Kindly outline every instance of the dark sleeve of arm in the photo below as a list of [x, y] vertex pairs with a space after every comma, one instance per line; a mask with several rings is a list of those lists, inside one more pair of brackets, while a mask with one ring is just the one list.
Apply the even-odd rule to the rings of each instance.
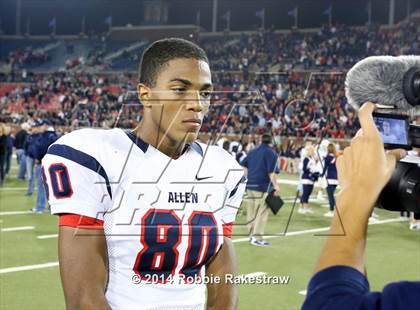
[[397, 282], [386, 285], [382, 292], [369, 292], [369, 284], [365, 276], [357, 270], [348, 266], [333, 266], [320, 271], [313, 276], [308, 285], [307, 292], [307, 296], [302, 307], [303, 310], [319, 309], [328, 310], [332, 309], [349, 310], [361, 309], [366, 310], [401, 310], [418, 309], [418, 302], [420, 299], [420, 282]]
[[327, 156], [324, 161], [324, 165], [322, 173], [322, 176], [324, 176], [327, 170], [327, 169], [331, 162], [331, 157], [329, 156]]
[[304, 158], [303, 163], [302, 171], [305, 173], [309, 172], [308, 166], [309, 160], [308, 158]]
[[372, 309], [379, 309], [380, 293], [369, 293], [369, 284], [365, 276], [355, 269], [347, 266], [333, 266], [320, 271], [312, 277], [308, 285], [306, 298], [302, 308], [304, 310], [321, 309], [326, 310], [341, 309], [339, 310]]

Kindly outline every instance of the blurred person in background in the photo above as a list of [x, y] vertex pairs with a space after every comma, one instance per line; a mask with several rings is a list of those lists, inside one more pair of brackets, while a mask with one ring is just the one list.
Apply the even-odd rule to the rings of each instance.
[[276, 153], [270, 146], [273, 137], [269, 134], [263, 134], [261, 144], [253, 150], [252, 149], [240, 164], [245, 168], [248, 180], [246, 187], [247, 197], [247, 221], [250, 234], [250, 244], [257, 246], [269, 246], [269, 243], [263, 239], [265, 227], [268, 219], [269, 209], [266, 204], [265, 200], [268, 194], [274, 190], [274, 195], [279, 195], [279, 187], [275, 173], [278, 173], [278, 157]]
[[324, 159], [324, 163], [323, 168], [322, 177], [326, 176], [327, 184], [327, 190], [329, 205], [329, 211], [323, 215], [329, 217], [333, 217], [333, 213], [335, 206], [335, 202], [334, 193], [338, 184], [338, 179], [336, 165], [336, 159], [337, 157], [335, 145], [333, 143], [329, 143], [327, 149], [327, 155]]
[[297, 197], [301, 197], [303, 193], [302, 174], [303, 176], [303, 162], [307, 155], [307, 148], [308, 148], [313, 145], [311, 141], [306, 141], [305, 146], [300, 149], [299, 152], [299, 162], [298, 167], [299, 179], [297, 187], [297, 194], [296, 192]]
[[298, 209], [298, 213], [303, 214], [309, 213], [313, 213], [312, 209], [309, 208], [308, 205], [309, 198], [314, 188], [314, 184], [317, 180], [319, 176], [319, 171], [315, 154], [314, 146], [310, 145], [305, 148], [305, 156], [302, 163], [302, 176], [300, 181], [302, 185], [301, 204], [300, 208]]
[[[324, 167], [325, 158], [327, 157], [328, 153], [328, 146], [330, 143], [327, 139], [323, 139], [319, 145], [317, 145], [315, 155], [316, 153], [318, 169], [319, 171], [323, 171]], [[328, 183], [327, 182], [326, 178], [321, 175], [318, 179], [316, 184], [313, 184], [318, 186], [317, 199], [321, 201], [324, 200], [324, 192], [326, 191]]]
[[23, 123], [20, 127], [21, 129], [17, 132], [14, 143], [14, 146], [16, 150], [17, 161], [18, 165], [18, 170], [17, 179], [21, 180], [25, 180], [26, 170], [26, 159], [24, 146], [25, 146], [26, 139], [28, 135], [29, 126], [27, 123]]
[[222, 143], [222, 148], [230, 154], [232, 155], [233, 154], [229, 151], [230, 147], [230, 141], [228, 140], [224, 140], [223, 145]]
[[46, 192], [44, 188], [44, 183], [42, 177], [42, 169], [41, 160], [46, 154], [49, 146], [56, 141], [58, 137], [55, 131], [48, 120], [42, 120], [39, 124], [39, 128], [38, 133], [39, 137], [36, 141], [35, 146], [35, 167], [34, 171], [35, 177], [37, 181], [37, 192], [36, 207], [30, 210], [33, 212], [39, 214], [44, 212], [47, 201]]
[[240, 141], [240, 139], [234, 139], [234, 140], [230, 142], [229, 148], [229, 152], [236, 158], [237, 154], [239, 154], [242, 150], [242, 145]]
[[11, 168], [13, 151], [14, 139], [15, 139], [10, 126], [5, 126], [5, 131], [7, 138], [6, 160], [5, 165], [5, 176], [8, 176]]
[[34, 190], [34, 169], [36, 153], [36, 147], [37, 141], [40, 137], [39, 132], [39, 122], [35, 122], [32, 126], [29, 134], [25, 142], [25, 146], [26, 168], [28, 180], [27, 192], [26, 195], [31, 196]]
[[241, 149], [241, 151], [239, 151], [236, 155], [236, 159], [238, 163], [241, 163], [247, 155], [247, 154], [249, 151], [248, 143], [245, 143]]
[[2, 186], [5, 178], [5, 167], [7, 148], [7, 139], [5, 125], [2, 123], [0, 123], [0, 186]]

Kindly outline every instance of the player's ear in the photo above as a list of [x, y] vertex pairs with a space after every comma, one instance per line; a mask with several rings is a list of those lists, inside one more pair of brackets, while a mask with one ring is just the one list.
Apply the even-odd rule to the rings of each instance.
[[151, 105], [150, 101], [149, 101], [151, 93], [150, 88], [144, 84], [143, 83], [139, 83], [137, 86], [138, 96], [139, 101], [143, 104], [144, 107], [150, 107]]

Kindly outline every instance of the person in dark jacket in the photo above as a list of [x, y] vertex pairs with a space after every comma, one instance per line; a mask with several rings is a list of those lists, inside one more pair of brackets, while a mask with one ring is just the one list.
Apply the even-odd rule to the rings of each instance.
[[2, 186], [5, 178], [5, 164], [6, 160], [7, 144], [7, 139], [5, 125], [1, 123], [0, 124], [0, 186]]
[[335, 206], [335, 202], [334, 193], [338, 184], [338, 181], [336, 165], [336, 150], [334, 144], [330, 143], [327, 148], [327, 155], [324, 160], [324, 164], [322, 176], [326, 175], [327, 183], [327, 191], [329, 203], [329, 207], [330, 211], [324, 214], [324, 216], [329, 217], [333, 217], [333, 213]]
[[17, 162], [19, 167], [17, 177], [17, 179], [21, 180], [25, 180], [26, 170], [26, 162], [25, 149], [24, 149], [27, 136], [28, 136], [29, 125], [27, 123], [23, 123], [21, 126], [21, 130], [17, 132], [14, 143], [14, 146], [16, 150]]
[[6, 156], [5, 169], [5, 176], [9, 176], [7, 175], [9, 174], [12, 162], [13, 149], [14, 143], [14, 139], [15, 139], [11, 131], [11, 127], [10, 126], [6, 126], [5, 128], [7, 140]]
[[278, 166], [278, 156], [274, 150], [269, 145], [272, 140], [272, 136], [265, 133], [262, 137], [262, 141], [261, 145], [250, 151], [240, 164], [247, 169], [246, 170], [248, 181], [246, 186], [247, 198], [247, 221], [250, 232], [250, 244], [263, 247], [269, 245], [268, 241], [263, 240], [264, 232], [268, 217], [269, 209], [265, 201], [268, 194], [273, 191], [275, 195], [279, 195], [279, 186], [275, 174], [279, 173]]
[[51, 123], [47, 120], [42, 120], [39, 124], [39, 137], [36, 141], [35, 146], [35, 170], [35, 176], [37, 180], [37, 194], [36, 207], [30, 210], [33, 212], [38, 214], [44, 212], [45, 206], [47, 202], [47, 198], [43, 180], [42, 177], [42, 168], [41, 161], [47, 152], [49, 146], [57, 140], [58, 138], [57, 134], [51, 126]]
[[35, 150], [37, 142], [40, 136], [39, 131], [40, 130], [39, 121], [31, 127], [30, 133], [27, 137], [24, 149], [25, 149], [26, 163], [26, 168], [28, 180], [27, 196], [32, 196], [34, 189], [34, 176], [35, 154]]

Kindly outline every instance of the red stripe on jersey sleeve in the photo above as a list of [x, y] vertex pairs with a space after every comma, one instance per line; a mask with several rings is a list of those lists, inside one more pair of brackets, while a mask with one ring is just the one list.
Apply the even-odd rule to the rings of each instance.
[[76, 214], [72, 214], [64, 213], [65, 214], [60, 214], [59, 219], [59, 226], [65, 226], [77, 228], [88, 229], [103, 229], [103, 221], [98, 219], [85, 216]]
[[222, 225], [223, 227], [223, 235], [226, 237], [231, 238], [232, 234], [233, 226], [234, 223], [232, 221], [231, 223], [227, 223]]

